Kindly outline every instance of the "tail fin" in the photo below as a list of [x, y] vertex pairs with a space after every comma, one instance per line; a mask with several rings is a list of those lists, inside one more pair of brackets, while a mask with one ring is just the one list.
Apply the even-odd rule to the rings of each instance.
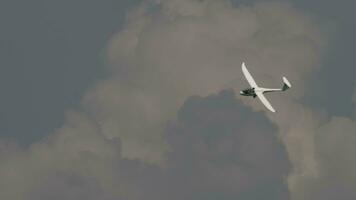
[[287, 89], [291, 88], [291, 84], [290, 83], [286, 77], [283, 77], [283, 82], [284, 84], [282, 88], [282, 91], [286, 91]]

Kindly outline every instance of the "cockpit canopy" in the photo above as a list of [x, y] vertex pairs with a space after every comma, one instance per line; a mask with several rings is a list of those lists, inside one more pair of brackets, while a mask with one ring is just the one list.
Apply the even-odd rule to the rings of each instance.
[[255, 91], [255, 88], [248, 88], [241, 91], [245, 94], [254, 94], [255, 93], [254, 89]]

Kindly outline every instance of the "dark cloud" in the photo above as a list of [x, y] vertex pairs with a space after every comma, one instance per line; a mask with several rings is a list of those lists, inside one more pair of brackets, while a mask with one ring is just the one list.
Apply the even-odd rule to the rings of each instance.
[[177, 121], [171, 124], [166, 128], [165, 135], [170, 148], [165, 165], [162, 169], [151, 170], [148, 174], [140, 174], [137, 180], [143, 179], [142, 188], [136, 189], [142, 193], [142, 199], [185, 199], [189, 200], [208, 199], [242, 199], [246, 200], [259, 199], [289, 199], [289, 194], [286, 182], [286, 178], [290, 170], [290, 165], [285, 148], [277, 137], [277, 130], [262, 113], [254, 113], [249, 109], [236, 100], [232, 91], [224, 91], [220, 93], [204, 98], [196, 96], [189, 98], [179, 112]]
[[325, 124], [318, 129], [315, 138], [320, 172], [319, 176], [316, 180], [310, 192], [313, 195], [311, 199], [321, 200], [324, 199], [338, 199], [347, 200], [356, 199], [356, 177], [354, 174], [354, 170], [356, 167], [356, 160], [354, 156], [356, 152], [355, 144], [356, 140], [355, 130], [356, 128], [356, 122], [351, 119], [343, 117], [333, 117]]
[[43, 181], [39, 187], [33, 188], [26, 199], [30, 199], [53, 200], [106, 200], [112, 200], [116, 199], [113, 195], [104, 191], [103, 190], [98, 182], [94, 178], [88, 177], [79, 176], [78, 174], [65, 172], [58, 172], [48, 175]]
[[[0, 197], [7, 197], [17, 200], [40, 199], [45, 200], [53, 199], [82, 200], [99, 199], [110, 200], [115, 198], [132, 200], [177, 199], [197, 200], [214, 199], [239, 199], [248, 200], [263, 199], [284, 200], [289, 199], [289, 193], [286, 178], [291, 169], [285, 148], [277, 136], [277, 128], [267, 119], [263, 113], [254, 113], [237, 100], [233, 91], [223, 91], [218, 94], [204, 98], [196, 96], [188, 99], [180, 110], [176, 121], [170, 122], [165, 129], [165, 137], [170, 149], [166, 156], [166, 163], [162, 166], [148, 164], [139, 160], [129, 160], [121, 157], [118, 142], [104, 139], [95, 130], [95, 125], [90, 124], [90, 120], [75, 114], [71, 117], [69, 125], [59, 132], [60, 134], [49, 140], [32, 148], [30, 153], [20, 152], [13, 150], [7, 159], [3, 158], [0, 166], [1, 180]], [[12, 176], [10, 169], [22, 169]]]
[[169, 126], [166, 131], [167, 141], [171, 148], [168, 159], [166, 173], [173, 178], [166, 183], [174, 183], [175, 187], [167, 187], [167, 199], [261, 199], [288, 199], [288, 192], [286, 178], [290, 170], [290, 166], [285, 148], [277, 137], [277, 128], [269, 122], [262, 113], [254, 113], [249, 109], [236, 100], [232, 91], [223, 91], [217, 95], [213, 95], [206, 98], [194, 97], [189, 98], [179, 112], [177, 122]]

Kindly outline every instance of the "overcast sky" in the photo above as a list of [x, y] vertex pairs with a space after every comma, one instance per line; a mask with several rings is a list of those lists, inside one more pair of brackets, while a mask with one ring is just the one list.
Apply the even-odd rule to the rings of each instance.
[[[48, 199], [158, 199], [256, 199], [263, 195], [265, 199], [318, 200], [325, 199], [354, 199], [356, 187], [352, 169], [356, 166], [354, 142], [355, 118], [355, 77], [354, 55], [356, 29], [354, 8], [356, 4], [351, 1], [317, 0], [283, 0], [279, 1], [257, 0], [217, 0], [166, 0], [147, 2], [140, 0], [108, 0], [56, 1], [50, 0], [16, 1], [4, 0], [0, 2], [0, 189], [0, 197], [17, 200]], [[242, 61], [247, 61], [253, 74], [267, 84], [281, 84], [279, 78], [284, 75], [290, 78], [293, 88], [286, 94], [270, 96], [271, 101], [280, 114], [272, 115], [250, 98], [234, 97], [234, 91], [247, 87], [239, 68]]]

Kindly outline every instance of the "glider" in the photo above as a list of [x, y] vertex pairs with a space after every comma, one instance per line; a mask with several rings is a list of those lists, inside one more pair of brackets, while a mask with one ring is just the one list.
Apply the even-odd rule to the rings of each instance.
[[278, 89], [263, 88], [258, 86], [253, 78], [247, 69], [245, 64], [243, 61], [242, 66], [242, 70], [244, 75], [248, 82], [250, 86], [250, 88], [240, 91], [240, 94], [244, 96], [251, 96], [254, 98], [257, 96], [264, 105], [267, 108], [272, 112], [276, 112], [275, 110], [270, 103], [266, 98], [264, 94], [264, 93], [271, 92], [281, 91], [285, 91], [290, 88], [291, 88], [291, 84], [290, 83], [285, 76], [284, 78], [283, 76], [283, 87]]

